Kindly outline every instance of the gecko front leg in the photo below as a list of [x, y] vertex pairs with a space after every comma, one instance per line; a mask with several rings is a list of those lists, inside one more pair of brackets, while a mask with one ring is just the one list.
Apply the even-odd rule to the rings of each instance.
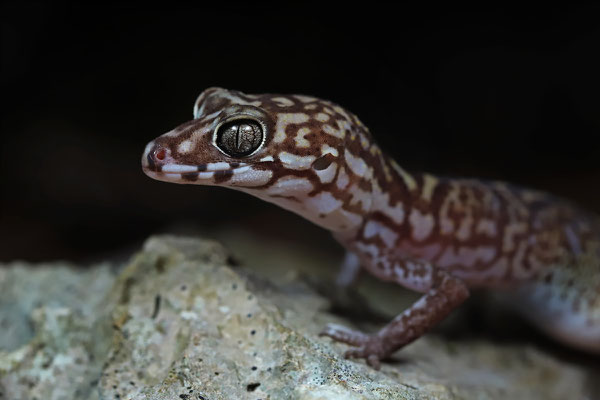
[[368, 271], [381, 279], [395, 282], [410, 289], [416, 290], [425, 294], [409, 308], [400, 314], [384, 327], [374, 334], [367, 334], [338, 325], [330, 324], [321, 332], [320, 336], [328, 336], [335, 340], [357, 347], [346, 352], [345, 358], [365, 358], [367, 363], [376, 369], [380, 369], [380, 361], [402, 347], [416, 339], [447, 316], [451, 311], [462, 303], [469, 295], [469, 291], [465, 283], [446, 272], [437, 268], [426, 262], [410, 260], [399, 260], [387, 269], [377, 268], [373, 262], [364, 263]]

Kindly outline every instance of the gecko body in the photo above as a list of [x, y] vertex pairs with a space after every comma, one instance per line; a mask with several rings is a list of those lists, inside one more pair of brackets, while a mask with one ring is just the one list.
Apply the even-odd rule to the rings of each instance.
[[549, 334], [578, 348], [600, 353], [600, 218], [552, 195], [499, 182], [487, 182], [474, 179], [448, 179], [424, 173], [409, 173], [386, 154], [373, 139], [369, 131], [354, 114], [331, 102], [301, 95], [251, 95], [219, 88], [209, 88], [200, 95], [194, 107], [194, 119], [155, 139], [147, 145], [142, 158], [143, 171], [154, 179], [177, 183], [221, 186], [243, 191], [297, 213], [331, 232], [348, 251], [340, 279], [349, 283], [360, 266], [382, 280], [394, 282], [424, 295], [377, 333], [369, 334], [334, 325], [327, 326], [322, 334], [353, 346], [345, 356], [363, 358], [373, 367], [379, 368], [380, 360], [417, 338], [445, 317], [468, 297], [470, 287], [509, 288], [520, 311]]

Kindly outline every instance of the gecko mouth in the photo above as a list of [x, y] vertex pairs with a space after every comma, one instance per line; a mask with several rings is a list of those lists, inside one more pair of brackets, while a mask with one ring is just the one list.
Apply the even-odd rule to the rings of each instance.
[[251, 165], [244, 163], [235, 163], [217, 162], [198, 165], [165, 164], [156, 169], [144, 168], [146, 174], [154, 179], [171, 182], [188, 183], [196, 181], [206, 181], [221, 180], [230, 177], [235, 174], [241, 174], [251, 170]]

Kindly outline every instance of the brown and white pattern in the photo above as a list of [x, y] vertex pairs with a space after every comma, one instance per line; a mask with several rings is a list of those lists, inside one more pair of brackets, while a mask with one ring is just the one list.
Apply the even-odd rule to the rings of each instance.
[[147, 145], [142, 160], [144, 172], [154, 179], [183, 184], [217, 185], [243, 191], [297, 213], [330, 231], [351, 253], [345, 264], [361, 266], [380, 279], [394, 282], [424, 294], [421, 299], [377, 333], [370, 335], [337, 326], [328, 326], [323, 334], [357, 347], [346, 355], [365, 358], [371, 366], [378, 367], [380, 360], [418, 337], [466, 299], [472, 287], [513, 287], [531, 310], [548, 309], [547, 313], [536, 311], [534, 321], [549, 333], [580, 348], [600, 353], [600, 219], [562, 200], [540, 192], [519, 188], [500, 182], [487, 182], [471, 179], [449, 179], [407, 172], [381, 150], [367, 129], [356, 116], [331, 102], [300, 95], [249, 95], [219, 88], [209, 88], [200, 95], [194, 107], [194, 119], [159, 137]]

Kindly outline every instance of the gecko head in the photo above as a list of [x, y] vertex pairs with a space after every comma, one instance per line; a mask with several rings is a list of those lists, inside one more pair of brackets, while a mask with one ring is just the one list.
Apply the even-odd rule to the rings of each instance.
[[289, 187], [285, 193], [289, 195], [294, 189], [305, 191], [318, 184], [330, 184], [336, 175], [337, 165], [336, 161], [343, 153], [343, 137], [352, 124], [351, 117], [343, 110], [329, 102], [310, 97], [293, 95], [249, 95], [220, 88], [210, 88], [201, 93], [194, 106], [194, 119], [181, 125], [150, 142], [146, 147], [142, 159], [142, 166], [145, 173], [155, 179], [174, 183], [216, 185], [237, 188], [255, 188], [269, 186], [287, 176], [295, 177], [302, 188]]

